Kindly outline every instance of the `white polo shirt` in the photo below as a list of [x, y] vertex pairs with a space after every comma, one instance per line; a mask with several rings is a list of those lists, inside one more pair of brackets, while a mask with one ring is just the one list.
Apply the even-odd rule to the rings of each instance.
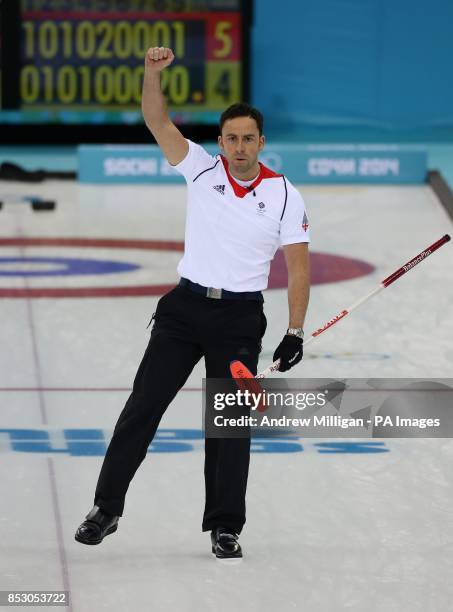
[[308, 221], [302, 197], [285, 176], [275, 173], [260, 163], [260, 174], [249, 187], [240, 186], [229, 173], [227, 160], [221, 155], [212, 156], [202, 147], [188, 139], [189, 151], [186, 158], [173, 167], [185, 177], [188, 188], [187, 212], [185, 236], [185, 252], [177, 267], [179, 275], [204, 286], [224, 289], [237, 292], [259, 291], [267, 288], [270, 265], [278, 246], [309, 241]]

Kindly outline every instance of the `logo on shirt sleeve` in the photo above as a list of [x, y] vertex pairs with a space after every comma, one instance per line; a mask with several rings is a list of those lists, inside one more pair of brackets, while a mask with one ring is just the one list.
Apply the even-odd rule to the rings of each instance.
[[220, 193], [222, 195], [226, 194], [225, 193], [225, 185], [216, 185], [212, 187], [214, 189]]
[[304, 214], [302, 222], [302, 227], [305, 233], [307, 231], [309, 227], [308, 217], [307, 216], [305, 211]]

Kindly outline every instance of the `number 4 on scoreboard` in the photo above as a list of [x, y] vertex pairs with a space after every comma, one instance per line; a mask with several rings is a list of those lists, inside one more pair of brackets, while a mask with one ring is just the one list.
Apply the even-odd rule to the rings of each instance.
[[231, 98], [231, 76], [230, 71], [224, 70], [221, 74], [217, 81], [217, 83], [214, 89], [215, 93], [219, 96], [224, 98], [222, 99], [227, 103]]
[[234, 102], [240, 100], [241, 96], [240, 85], [240, 67], [238, 62], [207, 62], [207, 105], [213, 107], [223, 110], [225, 107]]

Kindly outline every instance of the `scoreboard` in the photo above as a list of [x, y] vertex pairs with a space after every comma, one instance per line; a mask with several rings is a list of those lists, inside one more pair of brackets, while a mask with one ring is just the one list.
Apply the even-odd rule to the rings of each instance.
[[[171, 47], [176, 59], [162, 74], [162, 87], [172, 115], [183, 123], [216, 123], [220, 111], [234, 102], [247, 98], [247, 23], [245, 7], [246, 0], [21, 0], [17, 23], [10, 25], [19, 35], [14, 37], [2, 23], [2, 103], [0, 109], [0, 123], [134, 124], [142, 122], [140, 106], [145, 54], [148, 48], [154, 46]], [[17, 58], [7, 67], [8, 57]], [[14, 18], [2, 14], [3, 21]]]

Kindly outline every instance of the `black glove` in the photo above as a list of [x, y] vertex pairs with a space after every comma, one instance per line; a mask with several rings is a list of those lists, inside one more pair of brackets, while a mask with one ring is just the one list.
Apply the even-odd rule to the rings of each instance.
[[279, 371], [284, 372], [288, 370], [303, 359], [303, 339], [293, 335], [286, 334], [274, 353], [273, 357], [273, 361], [280, 359]]

